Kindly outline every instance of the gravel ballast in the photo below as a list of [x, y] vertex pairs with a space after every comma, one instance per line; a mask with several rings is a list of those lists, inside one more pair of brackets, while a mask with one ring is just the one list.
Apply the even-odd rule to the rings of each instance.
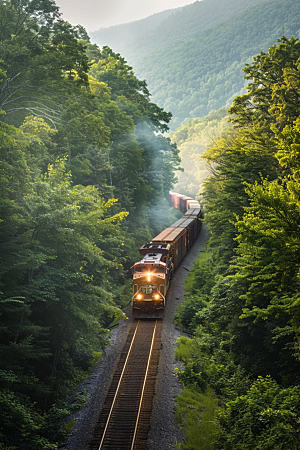
[[[175, 442], [182, 442], [184, 436], [175, 418], [175, 399], [182, 388], [175, 374], [178, 364], [174, 360], [175, 344], [181, 332], [173, 324], [174, 314], [177, 308], [184, 298], [184, 280], [200, 252], [204, 248], [208, 234], [206, 226], [203, 226], [200, 235], [190, 251], [185, 257], [175, 272], [167, 297], [167, 304], [163, 321], [162, 338], [162, 346], [156, 384], [156, 392], [154, 397], [150, 431], [148, 441], [148, 450], [165, 450], [175, 448]], [[93, 430], [96, 424], [108, 390], [113, 372], [127, 336], [131, 320], [131, 309], [129, 305], [124, 311], [128, 318], [120, 321], [118, 327], [110, 332], [110, 343], [105, 352], [102, 362], [96, 365], [91, 376], [80, 385], [78, 392], [82, 394], [86, 392], [88, 396], [88, 403], [79, 411], [69, 418], [70, 422], [76, 418], [76, 423], [72, 430], [72, 434], [63, 446], [67, 450], [88, 450], [88, 444], [93, 434]]]

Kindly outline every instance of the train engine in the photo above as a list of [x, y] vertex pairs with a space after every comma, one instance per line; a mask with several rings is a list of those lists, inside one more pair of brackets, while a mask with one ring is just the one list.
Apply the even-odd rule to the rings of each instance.
[[133, 276], [133, 284], [132, 313], [134, 318], [162, 318], [164, 313], [166, 295], [173, 272], [178, 266], [197, 238], [200, 232], [202, 223], [201, 222], [202, 215], [200, 203], [190, 197], [173, 192], [169, 192], [170, 205], [179, 210], [183, 213], [182, 218], [178, 220], [153, 238], [151, 242], [141, 247], [139, 251], [144, 258], [140, 261], [135, 263], [132, 268]]
[[133, 288], [132, 307], [133, 317], [138, 318], [162, 318], [164, 313], [165, 303], [165, 298], [169, 284], [173, 271], [173, 264], [169, 256], [169, 250], [170, 246], [166, 244], [149, 243], [142, 246], [139, 251], [145, 257], [140, 261], [135, 263], [132, 268], [133, 274]]

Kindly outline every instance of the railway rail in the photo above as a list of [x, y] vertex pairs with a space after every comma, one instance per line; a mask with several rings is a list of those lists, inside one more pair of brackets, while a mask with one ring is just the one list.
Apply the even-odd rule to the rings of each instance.
[[89, 450], [145, 450], [149, 430], [153, 399], [161, 345], [162, 320], [152, 321], [137, 321], [133, 322], [130, 329], [116, 368], [109, 390], [94, 433], [94, 437], [89, 446]]
[[161, 342], [162, 319], [165, 309], [165, 302], [167, 293], [173, 273], [192, 246], [200, 233], [202, 214], [200, 204], [192, 198], [173, 192], [169, 192], [169, 203], [184, 214], [181, 218], [164, 230], [149, 243], [142, 246], [139, 251], [144, 258], [132, 265], [133, 281], [132, 314], [135, 319], [152, 319], [132, 322], [130, 331], [122, 352], [94, 433], [94, 437], [88, 450], [145, 450], [147, 446], [148, 433], [150, 429], [150, 423]]

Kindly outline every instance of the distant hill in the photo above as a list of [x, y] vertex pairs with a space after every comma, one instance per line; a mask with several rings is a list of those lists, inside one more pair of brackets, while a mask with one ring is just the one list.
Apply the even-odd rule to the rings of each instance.
[[[106, 45], [113, 49], [115, 52], [119, 53], [129, 61], [130, 58], [130, 64], [135, 59], [141, 56], [141, 54], [136, 54], [136, 50], [139, 46], [142, 39], [144, 42], [149, 35], [150, 41], [153, 37], [153, 33], [161, 23], [166, 21], [169, 16], [175, 14], [175, 12], [180, 10], [183, 8], [175, 8], [151, 15], [147, 18], [124, 24], [113, 26], [106, 28], [102, 28], [96, 31], [90, 33], [93, 43], [97, 43], [101, 48]], [[139, 50], [143, 49], [143, 44]]]
[[[136, 74], [140, 79], [146, 79], [153, 101], [173, 113], [172, 129], [174, 129], [187, 120], [205, 116], [212, 111], [229, 105], [234, 97], [242, 92], [244, 85], [242, 69], [245, 63], [251, 61], [252, 57], [261, 51], [265, 51], [283, 35], [289, 38], [292, 34], [298, 38], [300, 27], [300, 0], [204, 0], [187, 6], [178, 11], [174, 11], [155, 25], [153, 29], [145, 27], [145, 35], [140, 34], [138, 40], [133, 40], [131, 45], [125, 43], [123, 48], [114, 45], [113, 50], [122, 54], [133, 67]], [[111, 45], [109, 41], [95, 41], [100, 45]], [[92, 34], [92, 40], [96, 36], [96, 32]]]
[[131, 64], [143, 57], [162, 49], [169, 47], [187, 38], [200, 33], [247, 9], [248, 6], [263, 0], [202, 0], [191, 4], [184, 7], [167, 10], [150, 16], [144, 19], [125, 24], [104, 28], [90, 33], [92, 41], [100, 46], [107, 45], [120, 54]]

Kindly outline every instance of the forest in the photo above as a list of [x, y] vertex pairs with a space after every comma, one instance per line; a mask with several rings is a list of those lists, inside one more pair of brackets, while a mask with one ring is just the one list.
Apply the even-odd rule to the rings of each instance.
[[262, 0], [226, 0], [226, 2], [218, 0], [201, 0], [182, 7], [171, 9], [157, 13], [143, 19], [128, 23], [100, 29], [90, 33], [91, 40], [101, 46], [108, 45], [114, 50], [119, 52], [133, 65], [143, 57], [149, 56], [158, 50], [166, 49], [180, 43], [185, 39], [199, 34], [246, 10], [251, 5]]
[[[300, 396], [299, 272], [300, 188], [300, 74], [299, 5], [293, 0], [252, 2], [250, 8], [233, 15], [234, 0], [224, 3], [226, 21], [219, 24], [220, 14], [206, 22], [211, 28], [198, 35], [195, 26], [177, 47], [159, 50], [144, 65], [150, 85], [134, 73], [141, 73], [140, 61], [134, 71], [117, 49], [92, 43], [85, 29], [63, 21], [54, 0], [0, 0], [0, 449], [56, 450], [73, 427], [67, 416], [87, 402], [85, 395], [74, 397], [75, 387], [93, 371], [109, 341], [109, 331], [124, 315], [121, 309], [131, 301], [131, 265], [138, 257], [138, 248], [175, 220], [165, 198], [174, 185], [185, 194], [200, 194], [211, 239], [186, 280], [186, 297], [175, 316], [176, 325], [183, 330], [176, 347], [177, 374], [184, 387], [176, 402], [176, 417], [185, 430], [185, 441], [178, 446], [184, 450], [295, 450], [299, 448]], [[152, 18], [158, 28], [165, 20], [178, 19], [179, 11]], [[168, 134], [173, 107], [179, 128]], [[153, 78], [161, 72], [161, 83], [153, 90]], [[168, 89], [164, 84], [163, 73], [168, 73]], [[250, 2], [239, 2], [245, 8]]]
[[[224, 107], [228, 108], [236, 96], [244, 93], [245, 85], [242, 74], [243, 64], [251, 62], [252, 58], [261, 51], [265, 52], [283, 35], [288, 38], [299, 35], [300, 10], [298, 0], [253, 0], [249, 1], [233, 0], [202, 0], [194, 3], [174, 12], [154, 27], [144, 19], [142, 31], [136, 30], [139, 21], [131, 24], [100, 30], [91, 34], [93, 42], [103, 46], [105, 38], [114, 51], [120, 52], [134, 67], [138, 77], [146, 80], [155, 102], [166, 110], [172, 112], [173, 118], [169, 127], [175, 131], [182, 123], [195, 118], [203, 117], [214, 111]], [[130, 33], [131, 39], [125, 37]], [[122, 31], [125, 35], [124, 41]]]
[[[88, 376], [108, 342], [108, 331], [123, 315], [121, 308], [129, 303], [131, 294], [131, 265], [137, 259], [138, 248], [168, 225], [168, 207], [164, 199], [175, 180], [180, 161], [177, 148], [165, 135], [171, 115], [151, 101], [146, 82], [139, 80], [124, 59], [109, 48], [92, 45], [84, 28], [80, 26], [74, 27], [62, 20], [54, 0], [16, 1], [0, 1], [0, 295], [0, 448], [7, 450], [19, 448], [25, 450], [56, 449], [71, 429], [66, 416], [87, 401], [84, 395], [68, 402], [78, 383]], [[165, 209], [164, 217], [153, 213], [153, 205], [159, 213], [157, 203]]]
[[[300, 436], [300, 352], [299, 318], [300, 184], [299, 173], [300, 155], [300, 39], [282, 37], [277, 43], [255, 57], [244, 69], [248, 93], [235, 98], [228, 112], [230, 122], [217, 139], [208, 146], [203, 156], [210, 168], [210, 176], [204, 180], [203, 199], [205, 206], [205, 219], [210, 229], [210, 239], [205, 252], [201, 253], [186, 283], [187, 295], [176, 314], [176, 323], [189, 333], [178, 339], [176, 353], [178, 364], [177, 373], [185, 388], [177, 399], [176, 417], [185, 426], [186, 440], [179, 448], [189, 450], [248, 450], [259, 449], [263, 450], [298, 449]], [[184, 126], [181, 131], [184, 138]]]
[[225, 106], [229, 107], [234, 97], [244, 93], [244, 84], [242, 75], [242, 68], [246, 62], [251, 62], [252, 57], [262, 51], [266, 52], [283, 34], [289, 39], [292, 35], [298, 37], [300, 16], [299, 2], [295, 0], [265, 0], [252, 6], [247, 10], [199, 34], [186, 39], [167, 49], [159, 50], [135, 62], [134, 66], [138, 76], [146, 79], [153, 95], [153, 99], [161, 106], [173, 113], [172, 130], [176, 128], [189, 119], [205, 116], [211, 112]]

